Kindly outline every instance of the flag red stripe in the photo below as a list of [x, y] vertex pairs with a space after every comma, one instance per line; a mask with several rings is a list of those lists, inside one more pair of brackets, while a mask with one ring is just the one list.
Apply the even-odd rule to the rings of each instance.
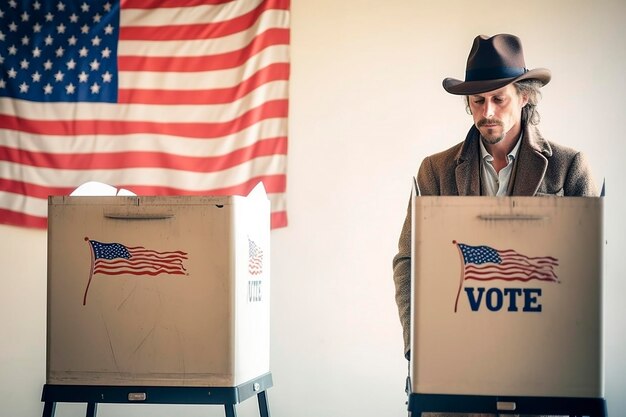
[[140, 56], [120, 55], [118, 58], [118, 69], [121, 71], [143, 71], [166, 72], [177, 72], [181, 73], [229, 69], [241, 66], [247, 62], [251, 57], [268, 47], [278, 45], [288, 45], [290, 41], [290, 33], [288, 29], [268, 29], [267, 31], [255, 37], [250, 44], [241, 49], [229, 52], [207, 56], [169, 57]]
[[4, 178], [0, 178], [0, 189], [7, 192], [17, 194], [38, 198], [45, 199], [50, 195], [67, 195], [71, 193], [75, 187], [63, 187], [43, 186], [31, 183]]
[[275, 155], [287, 155], [287, 137], [280, 137], [261, 140], [251, 145], [220, 156], [179, 156], [161, 152], [137, 151], [69, 154], [56, 154], [26, 151], [0, 146], [0, 160], [7, 160], [24, 165], [46, 168], [56, 168], [61, 166], [65, 169], [117, 169], [145, 167], [154, 167], [195, 172], [215, 172], [230, 168], [259, 157]]
[[483, 265], [468, 265], [464, 268], [467, 273], [486, 274], [490, 273], [519, 274], [532, 275], [530, 274], [549, 275], [556, 277], [556, 275], [551, 267], [545, 268], [541, 268], [521, 266]]
[[525, 275], [537, 273], [535, 274], [549, 275], [547, 274], [555, 275], [554, 271], [551, 269], [521, 268], [517, 267], [503, 268], [493, 267], [483, 268], [479, 268], [467, 266], [465, 270], [468, 272], [472, 272], [478, 274], [482, 273], [484, 274], [496, 272], [499, 273], [505, 273], [510, 274], [514, 273], [527, 274]]
[[184, 270], [182, 263], [182, 261], [172, 262], [168, 262], [166, 261], [162, 262], [150, 260], [135, 261], [117, 260], [110, 260], [98, 259], [96, 262], [96, 266], [100, 266], [104, 269], [110, 269], [110, 270], [122, 268], [128, 268], [133, 267], [137, 269], [147, 269], [164, 271], [167, 270], [171, 271]]
[[513, 281], [528, 281], [534, 279], [546, 281], [558, 282], [558, 278], [554, 272], [550, 271], [538, 271], [507, 269], [500, 269], [494, 268], [479, 270], [475, 269], [465, 268], [464, 279], [469, 280], [469, 279], [480, 280], [490, 280], [497, 279]]
[[[214, 23], [205, 23], [181, 25], [159, 26], [121, 26], [119, 36], [120, 41], [131, 40], [168, 41], [175, 40], [192, 40], [218, 38], [230, 35], [244, 31], [254, 25], [260, 16], [264, 11], [273, 9], [288, 10], [289, 6], [289, 0], [269, 0], [263, 2], [255, 9], [245, 14], [232, 19], [225, 20]], [[122, 8], [127, 7], [125, 3]]]
[[[286, 189], [286, 174], [272, 175], [258, 176], [238, 185], [220, 188], [194, 191], [178, 188], [162, 186], [115, 184], [116, 187], [130, 190], [139, 195], [217, 195], [247, 195], [259, 182], [263, 182], [265, 188], [268, 193], [283, 193]], [[21, 194], [30, 197], [44, 199], [51, 195], [69, 195], [76, 187], [47, 187], [25, 182], [0, 178], [0, 189], [10, 193]]]
[[21, 212], [16, 212], [11, 210], [0, 208], [0, 219], [2, 219], [1, 223], [4, 224], [23, 227], [39, 228], [43, 229], [47, 228], [47, 218], [38, 216], [29, 215], [25, 213]]
[[287, 220], [287, 215], [286, 211], [273, 211], [271, 214], [271, 229], [281, 228], [282, 227], [286, 227], [288, 223]]
[[518, 254], [516, 255], [501, 255], [502, 261], [504, 263], [513, 263], [511, 262], [525, 263], [530, 265], [541, 264], [547, 264], [558, 265], [558, 259], [551, 257], [530, 257]]
[[143, 247], [133, 247], [125, 246], [131, 256], [133, 260], [139, 257], [154, 259], [188, 259], [186, 252], [180, 251], [167, 251], [163, 252], [152, 250], [146, 249]]
[[502, 276], [502, 275], [498, 276], [498, 275], [491, 277], [467, 275], [465, 278], [467, 280], [489, 281], [496, 280], [515, 281], [528, 282], [532, 280], [548, 281], [553, 282], [558, 282], [558, 280], [553, 278], [543, 277], [538, 276], [522, 277], [513, 277], [506, 275]]
[[169, 90], [147, 89], [120, 89], [118, 95], [118, 102], [123, 103], [168, 105], [183, 103], [193, 105], [227, 104], [243, 97], [256, 89], [260, 86], [270, 82], [277, 81], [288, 80], [290, 73], [290, 65], [286, 63], [279, 63], [277, 64], [272, 64], [260, 70], [246, 80], [234, 87], [203, 90]]
[[137, 133], [154, 134], [160, 134], [191, 138], [200, 138], [205, 139], [226, 136], [242, 130], [264, 119], [279, 118], [287, 117], [288, 103], [287, 99], [281, 99], [267, 102], [255, 108], [251, 109], [236, 119], [226, 122], [204, 123], [154, 122], [114, 120], [78, 120], [70, 121], [38, 120], [12, 116], [0, 115], [0, 124], [5, 129], [31, 133], [51, 135], [87, 135], [91, 134], [110, 135], [120, 135]]
[[94, 270], [94, 274], [98, 273], [108, 275], [120, 275], [124, 274], [135, 275], [146, 275], [155, 276], [164, 274], [171, 275], [183, 275], [186, 273], [182, 271], [161, 271], [163, 270], [156, 271], [134, 270], [133, 269], [127, 270], [107, 271], [100, 267], [96, 267]]
[[541, 266], [535, 265], [530, 265], [522, 263], [517, 263], [509, 262], [505, 264], [482, 264], [478, 265], [474, 264], [467, 264], [466, 269], [485, 270], [495, 269], [500, 270], [514, 270], [537, 271], [553, 271], [553, 265], [545, 265]]
[[122, 259], [115, 259], [111, 260], [107, 259], [100, 259], [96, 260], [96, 265], [100, 265], [110, 269], [130, 267], [158, 270], [184, 270], [184, 268], [181, 260], [175, 260], [171, 261], [163, 260], [165, 261], [148, 259], [136, 260], [133, 258], [132, 260]]

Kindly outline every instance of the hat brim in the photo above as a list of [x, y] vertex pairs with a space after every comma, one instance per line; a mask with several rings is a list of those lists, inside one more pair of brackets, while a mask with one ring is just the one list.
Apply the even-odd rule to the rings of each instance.
[[511, 83], [527, 79], [535, 79], [546, 85], [551, 79], [551, 74], [550, 70], [543, 68], [536, 68], [516, 77], [477, 81], [469, 81], [467, 82], [452, 78], [445, 78], [442, 83], [444, 89], [449, 93], [457, 95], [470, 95], [483, 93], [499, 89]]

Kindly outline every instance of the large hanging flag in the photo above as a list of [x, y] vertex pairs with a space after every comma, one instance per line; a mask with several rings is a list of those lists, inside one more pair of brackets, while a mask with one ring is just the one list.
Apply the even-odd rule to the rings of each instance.
[[285, 201], [290, 28], [289, 23], [289, 0], [71, 0], [6, 1], [0, 3], [0, 223], [41, 228], [47, 227], [47, 195], [67, 195], [80, 184], [93, 180], [123, 188], [140, 195], [247, 195], [259, 181], [264, 184], [272, 205], [272, 228], [287, 226]]

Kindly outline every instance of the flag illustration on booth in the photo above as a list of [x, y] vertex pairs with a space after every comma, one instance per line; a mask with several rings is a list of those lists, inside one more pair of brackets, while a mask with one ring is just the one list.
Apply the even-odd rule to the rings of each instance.
[[189, 258], [187, 253], [182, 251], [158, 251], [139, 246], [127, 246], [120, 243], [103, 243], [86, 237], [85, 241], [89, 243], [91, 250], [91, 269], [83, 300], [85, 306], [90, 283], [94, 274], [111, 275], [144, 275], [153, 276], [165, 274], [170, 275], [187, 275], [183, 261]]
[[465, 281], [470, 280], [488, 281], [495, 280], [518, 281], [527, 282], [533, 280], [552, 282], [559, 282], [554, 269], [558, 264], [558, 259], [550, 256], [529, 257], [512, 249], [500, 250], [485, 245], [473, 246], [453, 241], [459, 250], [461, 261], [461, 279], [455, 303], [455, 313], [457, 310], [458, 302], [461, 290]]
[[290, 24], [290, 0], [98, 0], [78, 1], [60, 0], [6, 1], [0, 2], [0, 223], [43, 228], [47, 226], [47, 196], [66, 195], [86, 181], [98, 181], [131, 191], [138, 195], [246, 195], [262, 181], [271, 200], [271, 227], [286, 226], [286, 175]]
[[251, 275], [259, 275], [263, 273], [263, 251], [252, 239], [248, 238], [249, 247], [248, 266], [248, 270]]

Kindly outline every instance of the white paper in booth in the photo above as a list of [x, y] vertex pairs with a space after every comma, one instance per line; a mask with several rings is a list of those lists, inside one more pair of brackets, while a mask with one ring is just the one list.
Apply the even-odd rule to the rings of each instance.
[[[136, 196], [136, 194], [126, 189], [118, 188], [108, 184], [96, 181], [89, 181], [82, 184], [70, 193], [70, 196]], [[262, 182], [259, 182], [250, 192], [247, 197], [253, 199], [267, 199], [267, 194], [265, 188]]]
[[121, 188], [119, 189], [113, 186], [101, 182], [93, 181], [89, 181], [82, 184], [73, 191], [70, 195], [71, 196], [135, 196], [136, 194], [128, 190]]
[[263, 183], [259, 182], [250, 192], [247, 197], [254, 200], [263, 200], [267, 199], [267, 195], [266, 190]]

